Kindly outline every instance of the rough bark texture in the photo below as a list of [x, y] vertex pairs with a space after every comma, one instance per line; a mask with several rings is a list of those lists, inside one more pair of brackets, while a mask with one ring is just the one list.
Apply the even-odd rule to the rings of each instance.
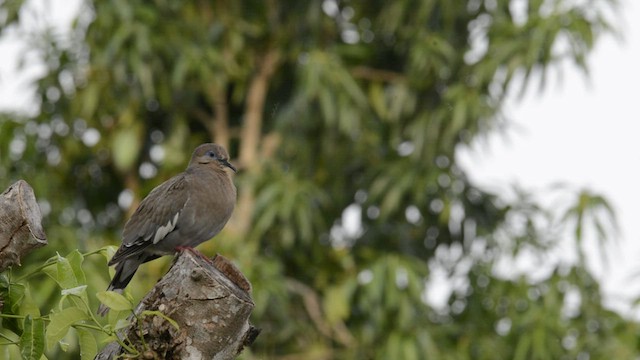
[[[189, 251], [182, 251], [178, 256], [171, 269], [144, 298], [135, 310], [137, 319], [121, 333], [121, 338], [130, 343], [142, 354], [142, 358], [155, 359], [214, 359], [219, 360], [234, 359], [246, 345], [250, 345], [260, 331], [248, 323], [248, 319], [254, 306], [250, 294], [251, 288], [249, 283], [236, 267], [223, 257], [218, 255], [211, 261], [196, 253]], [[116, 343], [110, 343], [97, 355], [95, 359], [111, 359], [122, 353], [122, 348]], [[160, 316], [150, 314], [143, 315], [144, 310], [159, 311], [179, 324], [179, 329]]]
[[41, 224], [42, 216], [32, 188], [25, 180], [19, 180], [3, 192], [0, 196], [0, 272], [13, 265], [20, 265], [20, 259], [26, 254], [36, 248], [41, 247], [47, 244], [47, 239]]

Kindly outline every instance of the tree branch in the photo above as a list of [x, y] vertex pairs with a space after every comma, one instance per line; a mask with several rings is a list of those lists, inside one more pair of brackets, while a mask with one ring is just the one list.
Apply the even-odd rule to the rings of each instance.
[[[280, 59], [280, 53], [275, 49], [270, 49], [263, 57], [259, 63], [259, 68], [249, 86], [245, 108], [245, 115], [240, 138], [239, 166], [242, 168], [255, 170], [255, 164], [257, 163], [261, 137], [264, 107], [269, 83], [270, 79], [276, 70]], [[253, 210], [254, 196], [251, 189], [246, 188], [240, 192], [235, 213], [230, 222], [229, 228], [239, 236], [245, 236], [249, 231], [251, 215]]]
[[333, 339], [346, 346], [351, 346], [355, 341], [352, 334], [350, 333], [345, 324], [339, 321], [334, 324], [333, 327], [326, 321], [321, 309], [321, 303], [318, 294], [311, 288], [305, 284], [291, 278], [288, 278], [286, 282], [287, 289], [298, 294], [302, 297], [305, 308], [309, 316], [316, 327], [322, 334], [328, 338]]
[[244, 167], [250, 167], [256, 162], [262, 126], [264, 106], [269, 82], [277, 67], [280, 57], [279, 52], [274, 49], [270, 49], [264, 56], [260, 62], [258, 71], [250, 83], [247, 95], [245, 110], [245, 117], [241, 137], [242, 141], [240, 151], [240, 165]]
[[0, 195], [0, 272], [15, 264], [20, 265], [20, 259], [26, 254], [34, 249], [41, 247], [47, 244], [47, 238], [41, 224], [42, 216], [32, 188], [25, 180], [19, 180], [11, 186]]
[[210, 138], [213, 142], [223, 146], [227, 149], [229, 149], [231, 134], [229, 127], [229, 123], [228, 106], [226, 98], [226, 90], [221, 90], [215, 85], [211, 84], [206, 87], [204, 92], [207, 99], [212, 108], [214, 113], [212, 114], [200, 108], [196, 108], [190, 111], [195, 117], [195, 118], [203, 124], [209, 133]]
[[227, 94], [224, 88], [222, 91], [216, 88], [215, 85], [209, 85], [208, 89], [207, 89], [209, 100], [213, 107], [215, 115], [215, 119], [213, 123], [212, 134], [212, 138], [214, 142], [223, 146], [227, 149], [229, 149], [230, 138], [228, 112], [228, 105], [226, 99]]
[[[169, 271], [143, 299], [134, 311], [135, 316], [130, 317], [131, 325], [120, 333], [119, 337], [130, 343], [144, 358], [181, 359], [234, 359], [244, 347], [251, 344], [259, 333], [258, 329], [249, 324], [248, 319], [254, 306], [250, 294], [251, 287], [248, 281], [229, 261], [219, 255], [212, 261], [195, 252], [185, 251], [179, 253], [173, 265]], [[111, 359], [123, 353], [123, 348], [115, 342], [106, 346], [95, 359]], [[177, 323], [178, 329], [163, 317], [152, 313], [157, 310]]]
[[384, 82], [399, 82], [406, 81], [406, 78], [403, 74], [387, 70], [382, 70], [364, 66], [357, 66], [351, 69], [351, 74], [354, 78], [368, 80]]

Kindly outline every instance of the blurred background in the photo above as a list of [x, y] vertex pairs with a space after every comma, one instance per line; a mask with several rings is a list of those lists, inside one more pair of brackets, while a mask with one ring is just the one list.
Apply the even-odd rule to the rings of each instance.
[[[254, 345], [242, 355], [246, 359], [572, 359], [632, 358], [638, 354], [636, 242], [640, 235], [634, 227], [637, 176], [628, 166], [638, 160], [636, 89], [640, 64], [637, 3], [597, 0], [339, 1], [58, 1], [0, 1], [0, 189], [21, 178], [35, 187], [50, 244], [28, 256], [14, 274], [31, 271], [56, 253], [91, 252], [107, 245], [118, 245], [123, 224], [139, 202], [155, 186], [185, 168], [194, 146], [211, 141], [226, 146], [240, 171], [235, 179], [239, 192], [237, 210], [222, 234], [199, 248], [208, 255], [218, 252], [235, 261], [253, 284], [256, 307], [251, 320], [263, 330]], [[128, 289], [139, 300], [166, 271], [170, 257], [143, 265]], [[44, 275], [30, 278], [29, 287], [43, 312], [57, 305], [60, 289]], [[109, 276], [104, 257], [88, 256], [83, 263], [90, 295], [107, 287]], [[79, 350], [71, 338], [67, 351], [48, 349], [49, 358], [77, 358]]]

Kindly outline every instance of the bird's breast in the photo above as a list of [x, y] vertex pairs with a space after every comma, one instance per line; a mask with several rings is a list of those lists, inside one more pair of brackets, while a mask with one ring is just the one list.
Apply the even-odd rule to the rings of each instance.
[[185, 209], [185, 215], [191, 223], [188, 229], [180, 229], [187, 235], [185, 230], [192, 230], [190, 235], [194, 241], [202, 242], [218, 234], [230, 218], [235, 206], [236, 198], [236, 190], [230, 178], [223, 172], [212, 171], [206, 176], [199, 176], [194, 179], [194, 184], [190, 188], [189, 200]]

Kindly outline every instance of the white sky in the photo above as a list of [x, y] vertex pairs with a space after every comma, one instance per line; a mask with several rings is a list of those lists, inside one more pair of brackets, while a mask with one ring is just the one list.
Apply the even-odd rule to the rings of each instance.
[[[506, 114], [515, 121], [514, 130], [507, 133], [507, 137], [499, 135], [491, 136], [488, 141], [460, 154], [460, 160], [475, 182], [494, 189], [508, 188], [513, 183], [521, 184], [524, 188], [539, 191], [554, 183], [563, 182], [577, 188], [586, 187], [607, 196], [615, 206], [622, 232], [618, 246], [609, 251], [610, 266], [605, 270], [597, 260], [592, 265], [612, 306], [623, 311], [629, 310], [618, 299], [640, 293], [640, 260], [640, 229], [634, 225], [640, 215], [637, 205], [640, 198], [640, 173], [634, 169], [640, 162], [640, 90], [640, 24], [635, 20], [640, 19], [640, 3], [627, 0], [621, 3], [626, 24], [620, 24], [625, 39], [622, 43], [610, 37], [603, 38], [589, 60], [591, 75], [589, 82], [575, 69], [566, 66], [562, 82], [552, 76], [546, 89], [540, 94], [534, 86], [521, 101], [509, 101]], [[30, 78], [41, 70], [36, 66], [27, 67], [27, 71], [17, 74], [18, 53], [25, 45], [5, 37], [0, 43], [0, 109], [28, 109], [32, 100], [29, 86]], [[66, 2], [64, 7], [51, 5], [57, 1], [36, 0], [54, 18], [58, 29], [63, 29], [79, 4], [77, 0]], [[33, 24], [43, 19], [32, 15]], [[590, 252], [598, 259], [594, 247]]]
[[625, 21], [621, 26], [624, 39], [620, 41], [610, 36], [602, 39], [589, 59], [590, 77], [588, 81], [577, 69], [566, 67], [561, 81], [551, 81], [541, 94], [535, 85], [521, 101], [512, 100], [508, 105], [507, 115], [515, 122], [514, 131], [509, 131], [506, 136], [492, 135], [487, 144], [477, 144], [472, 151], [461, 154], [460, 159], [475, 181], [493, 189], [509, 187], [513, 183], [521, 184], [525, 189], [543, 190], [553, 183], [564, 182], [576, 188], [586, 188], [604, 195], [615, 205], [621, 230], [619, 242], [608, 251], [609, 267], [603, 268], [595, 247], [590, 248], [592, 268], [600, 279], [609, 304], [619, 310], [629, 309], [620, 303], [619, 298], [640, 294], [640, 229], [636, 225], [640, 219], [640, 172], [636, 168], [640, 162], [640, 41], [640, 2], [628, 0], [622, 3], [622, 13]]
[[[11, 28], [7, 35], [0, 38], [0, 109], [7, 110], [30, 111], [33, 107], [33, 91], [30, 85], [35, 77], [44, 71], [43, 65], [34, 60], [33, 56], [26, 55], [24, 64], [20, 64], [20, 55], [28, 49], [29, 45], [12, 35], [17, 31]], [[66, 0], [62, 2], [55, 0], [26, 0], [31, 5], [30, 10], [21, 12], [22, 28], [33, 30], [49, 27], [54, 35], [67, 33], [71, 23], [81, 4], [81, 0]]]

